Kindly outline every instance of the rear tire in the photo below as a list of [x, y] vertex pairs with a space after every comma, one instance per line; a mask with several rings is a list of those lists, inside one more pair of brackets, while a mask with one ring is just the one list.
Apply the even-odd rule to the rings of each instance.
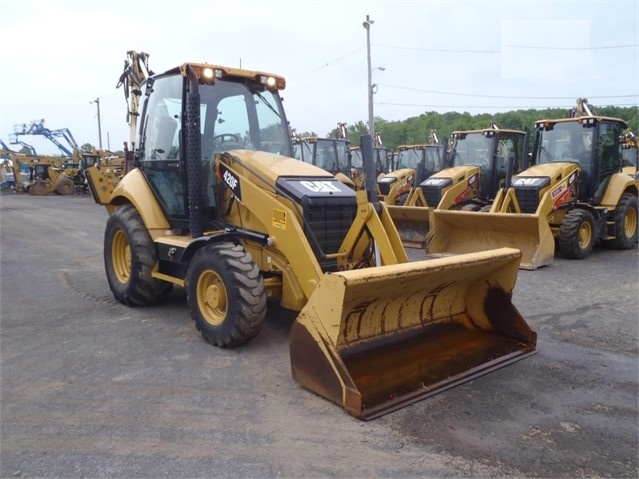
[[117, 300], [122, 303], [131, 306], [142, 306], [154, 304], [166, 299], [172, 289], [172, 284], [152, 277], [151, 273], [157, 262], [154, 244], [139, 214], [133, 205], [125, 204], [117, 207], [107, 221], [104, 242], [104, 257], [107, 279], [111, 290]]
[[198, 251], [191, 261], [187, 275], [187, 301], [190, 313], [203, 337], [211, 344], [221, 347], [231, 347], [245, 344], [258, 334], [266, 317], [267, 296], [263, 280], [258, 267], [252, 260], [252, 256], [240, 246], [228, 242], [205, 246]]
[[75, 184], [72, 178], [65, 176], [61, 176], [56, 183], [55, 188], [55, 192], [60, 195], [72, 195], [75, 191]]
[[634, 248], [638, 241], [638, 200], [637, 196], [630, 193], [624, 193], [621, 197], [619, 202], [613, 214], [614, 222], [614, 230], [615, 238], [608, 243], [613, 248], [623, 250]]
[[573, 209], [567, 212], [560, 227], [559, 242], [559, 247], [563, 256], [570, 259], [582, 259], [587, 257], [592, 250], [595, 240], [595, 221], [593, 215], [589, 211], [582, 209]]

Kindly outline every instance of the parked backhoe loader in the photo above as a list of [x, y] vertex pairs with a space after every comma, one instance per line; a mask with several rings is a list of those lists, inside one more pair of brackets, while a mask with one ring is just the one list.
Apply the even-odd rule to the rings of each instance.
[[582, 259], [589, 255], [595, 243], [600, 241], [617, 249], [630, 249], [637, 245], [637, 200], [639, 180], [622, 172], [620, 134], [627, 126], [624, 120], [595, 115], [584, 98], [579, 100], [577, 109], [570, 110], [568, 118], [537, 121], [535, 125], [535, 138], [532, 154], [533, 166], [514, 176], [508, 173], [505, 187], [499, 192], [488, 213], [476, 212], [435, 210], [433, 214], [427, 249], [430, 254], [459, 254], [505, 246], [519, 248], [522, 253], [521, 269], [535, 269], [552, 263], [556, 244], [565, 258]]
[[423, 248], [429, 227], [431, 213], [435, 209], [478, 211], [482, 209], [488, 210], [499, 189], [502, 188], [506, 174], [506, 164], [509, 159], [513, 161], [515, 172], [519, 172], [527, 155], [528, 131], [499, 129], [494, 122], [487, 129], [453, 132], [450, 139], [447, 167], [433, 174], [412, 190], [404, 206], [389, 206], [389, 211], [405, 246]]
[[[78, 172], [77, 165], [67, 158], [37, 155], [29, 155], [12, 151], [6, 151], [10, 158], [15, 184], [15, 192], [27, 192], [32, 195], [41, 196], [53, 193], [61, 195], [72, 195], [75, 191], [75, 183]], [[29, 171], [29, 179], [25, 183], [22, 173], [25, 164]]]
[[398, 147], [397, 156], [393, 171], [378, 178], [377, 183], [383, 201], [388, 205], [404, 205], [413, 201], [412, 197], [416, 192], [416, 187], [430, 176], [446, 167], [447, 158], [445, 146], [440, 144], [435, 132], [431, 130], [428, 144], [410, 145], [402, 145]]
[[[186, 288], [188, 309], [203, 337], [215, 346], [230, 347], [245, 344], [258, 334], [266, 317], [267, 298], [277, 299], [283, 307], [300, 312], [290, 331], [291, 374], [302, 386], [336, 403], [357, 418], [371, 419], [523, 358], [535, 351], [536, 337], [511, 301], [521, 254], [508, 248], [428, 261], [409, 262], [384, 204], [377, 201], [373, 174], [368, 177], [366, 190], [355, 191], [321, 168], [292, 158], [287, 122], [279, 91], [285, 87], [285, 79], [274, 74], [189, 62], [157, 75], [151, 75], [144, 84], [138, 146], [134, 150], [134, 166], [110, 193], [99, 188], [91, 188], [109, 213], [104, 240], [104, 257], [108, 283], [116, 299], [126, 305], [141, 306], [163, 301], [174, 286]], [[361, 146], [367, 171], [374, 171], [371, 138], [364, 135]], [[263, 151], [274, 141], [285, 146], [282, 155]], [[94, 166], [87, 173], [94, 184], [101, 174]]]

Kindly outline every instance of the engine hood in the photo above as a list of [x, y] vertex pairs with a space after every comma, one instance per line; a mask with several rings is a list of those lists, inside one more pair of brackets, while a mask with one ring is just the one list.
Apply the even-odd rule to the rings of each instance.
[[462, 177], [468, 177], [476, 173], [481, 169], [477, 166], [464, 165], [447, 168], [434, 174], [429, 177], [434, 178], [447, 179], [449, 178], [454, 180], [459, 179]]
[[563, 162], [556, 162], [552, 163], [548, 163], [536, 165], [530, 167], [524, 171], [514, 176], [517, 177], [542, 177], [557, 178], [560, 176], [564, 178], [576, 169], [579, 169], [579, 165], [575, 163]]
[[215, 161], [225, 164], [242, 174], [247, 176], [253, 181], [266, 180], [270, 185], [275, 186], [279, 178], [286, 177], [293, 178], [297, 177], [306, 178], [331, 179], [335, 178], [332, 174], [318, 167], [293, 158], [266, 152], [251, 150], [232, 150], [217, 156]]
[[413, 174], [414, 174], [415, 170], [410, 168], [406, 168], [402, 169], [399, 169], [388, 173], [383, 175], [378, 178], [378, 182], [381, 181], [385, 181], [385, 179], [393, 180], [401, 180], [406, 178]]

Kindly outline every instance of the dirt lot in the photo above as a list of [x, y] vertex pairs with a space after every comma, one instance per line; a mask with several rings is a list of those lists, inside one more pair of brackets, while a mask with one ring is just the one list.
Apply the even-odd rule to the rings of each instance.
[[198, 334], [188, 314], [183, 291], [176, 289], [166, 304], [147, 308], [127, 308], [115, 302], [106, 283], [101, 248], [107, 213], [89, 197], [34, 197], [4, 193], [0, 198], [0, 234], [1, 477], [384, 477], [467, 477], [490, 476], [565, 477], [638, 477], [638, 391], [639, 257], [636, 249], [627, 252], [598, 249], [585, 261], [556, 260], [553, 265], [533, 272], [520, 270], [513, 302], [538, 335], [538, 353], [517, 363], [370, 422], [358, 421], [331, 403], [301, 388], [291, 377], [288, 353], [288, 330], [295, 316], [274, 307], [264, 329], [249, 346], [228, 351], [209, 346]]

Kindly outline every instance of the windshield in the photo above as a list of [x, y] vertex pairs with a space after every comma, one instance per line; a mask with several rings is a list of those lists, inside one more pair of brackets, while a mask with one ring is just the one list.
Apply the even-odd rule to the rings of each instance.
[[485, 136], [482, 132], [462, 134], [455, 138], [453, 149], [453, 156], [452, 161], [455, 166], [488, 166], [492, 156], [493, 138]]
[[206, 106], [202, 119], [202, 123], [206, 140], [203, 144], [208, 146], [214, 154], [232, 149], [258, 150], [291, 157], [290, 140], [279, 95], [267, 90], [260, 91], [257, 86], [238, 82], [219, 82], [209, 87], [200, 85], [201, 102]]
[[334, 139], [317, 139], [316, 143], [315, 158], [315, 165], [330, 172], [334, 172], [344, 170], [348, 167], [348, 159], [349, 151], [348, 142]]
[[408, 149], [402, 149], [399, 153], [397, 159], [396, 169], [404, 169], [402, 168], [416, 169], [421, 162], [423, 150], [419, 150], [415, 148]]
[[628, 148], [622, 148], [622, 157], [623, 167], [636, 167], [637, 165], [639, 149], [632, 147]]
[[566, 122], [556, 123], [546, 128], [540, 128], [537, 132], [536, 146], [534, 159], [536, 164], [542, 164], [556, 162], [573, 162], [582, 164], [582, 166], [589, 164], [590, 160], [593, 141], [593, 128], [587, 128], [576, 122]]
[[351, 166], [354, 168], [363, 168], [363, 160], [361, 155], [361, 151], [358, 149], [354, 150], [351, 150]]
[[313, 155], [312, 150], [312, 144], [305, 141], [296, 141], [293, 145], [294, 158], [312, 164]]

